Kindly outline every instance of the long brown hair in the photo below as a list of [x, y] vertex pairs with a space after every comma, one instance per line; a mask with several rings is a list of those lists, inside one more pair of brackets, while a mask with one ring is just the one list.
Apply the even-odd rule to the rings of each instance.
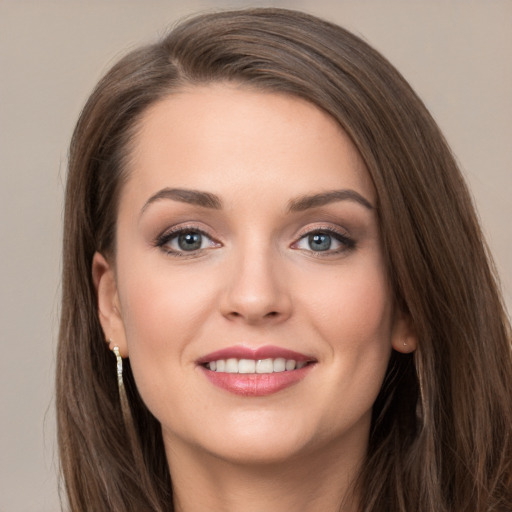
[[107, 348], [99, 321], [90, 264], [95, 250], [115, 258], [115, 228], [119, 192], [124, 182], [131, 139], [146, 108], [185, 85], [227, 81], [303, 97], [331, 115], [349, 135], [363, 157], [377, 191], [379, 220], [388, 272], [396, 304], [409, 316], [420, 346], [412, 357], [393, 353], [382, 389], [374, 407], [367, 459], [358, 480], [363, 512], [483, 512], [512, 510], [512, 365], [510, 328], [497, 286], [495, 273], [467, 189], [448, 146], [428, 111], [399, 73], [377, 52], [345, 29], [302, 13], [279, 9], [256, 9], [200, 15], [179, 25], [160, 41], [132, 52], [115, 65], [99, 83], [82, 112], [71, 143], [66, 197], [63, 260], [62, 311], [57, 370], [58, 436], [62, 469], [71, 511], [160, 511], [172, 509], [172, 487], [159, 424], [140, 400], [127, 359], [124, 378], [133, 421], [124, 421], [118, 395], [114, 358]]

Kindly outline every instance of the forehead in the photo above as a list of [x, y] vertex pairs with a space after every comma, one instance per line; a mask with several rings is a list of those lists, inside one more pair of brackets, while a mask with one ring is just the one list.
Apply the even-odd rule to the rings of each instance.
[[279, 191], [291, 196], [335, 188], [354, 188], [373, 202], [375, 194], [372, 182], [360, 155], [349, 138], [333, 118], [311, 103], [291, 95], [261, 91], [231, 84], [216, 84], [200, 87], [190, 87], [173, 94], [150, 107], [142, 117], [132, 144], [127, 192], [132, 195], [151, 194], [164, 187], [179, 187], [206, 190], [221, 195], [232, 193], [276, 196]]

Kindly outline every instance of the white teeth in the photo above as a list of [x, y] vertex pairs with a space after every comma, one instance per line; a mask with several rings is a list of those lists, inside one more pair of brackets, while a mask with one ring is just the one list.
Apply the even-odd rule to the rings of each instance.
[[256, 361], [248, 359], [240, 359], [238, 363], [238, 373], [255, 373], [256, 369]]
[[256, 364], [256, 373], [261, 373], [259, 374], [268, 373], [273, 373], [273, 360], [271, 359], [266, 359], [262, 360], [258, 360]]
[[286, 365], [286, 360], [283, 358], [276, 358], [275, 360], [274, 358], [273, 368], [274, 372], [281, 372], [285, 371]]
[[238, 373], [238, 360], [234, 358], [226, 359], [225, 370], [223, 370], [227, 373]]
[[284, 358], [269, 358], [261, 360], [243, 359], [230, 358], [225, 360], [210, 361], [206, 366], [212, 371], [228, 373], [253, 374], [268, 374], [294, 370], [303, 368], [307, 363], [307, 361], [302, 361], [288, 360]]
[[294, 360], [286, 360], [285, 366], [285, 370], [288, 371], [294, 370], [296, 366], [296, 361]]

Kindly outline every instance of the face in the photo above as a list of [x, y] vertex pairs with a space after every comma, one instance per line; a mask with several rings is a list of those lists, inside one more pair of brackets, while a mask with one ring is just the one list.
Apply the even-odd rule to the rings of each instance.
[[408, 335], [406, 323], [394, 310], [384, 266], [375, 205], [375, 192], [364, 163], [352, 143], [331, 117], [307, 102], [290, 96], [221, 84], [187, 89], [165, 99], [146, 112], [132, 148], [128, 180], [121, 191], [115, 261], [107, 262], [99, 253], [95, 257], [93, 271], [99, 297], [100, 318], [107, 338], [112, 338], [130, 362], [139, 391], [148, 408], [161, 423], [167, 449], [206, 454], [239, 461], [273, 461], [322, 450], [366, 445], [372, 405], [379, 391], [392, 348], [412, 350], [412, 344], [402, 345]]

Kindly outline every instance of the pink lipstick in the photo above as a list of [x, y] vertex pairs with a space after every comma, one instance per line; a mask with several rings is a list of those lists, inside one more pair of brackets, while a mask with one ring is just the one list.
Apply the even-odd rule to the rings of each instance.
[[316, 362], [316, 358], [286, 349], [274, 346], [266, 346], [255, 348], [240, 346], [234, 346], [214, 352], [200, 358], [197, 362], [201, 370], [209, 380], [213, 384], [232, 393], [245, 396], [263, 396], [275, 393], [301, 381], [309, 372]]

